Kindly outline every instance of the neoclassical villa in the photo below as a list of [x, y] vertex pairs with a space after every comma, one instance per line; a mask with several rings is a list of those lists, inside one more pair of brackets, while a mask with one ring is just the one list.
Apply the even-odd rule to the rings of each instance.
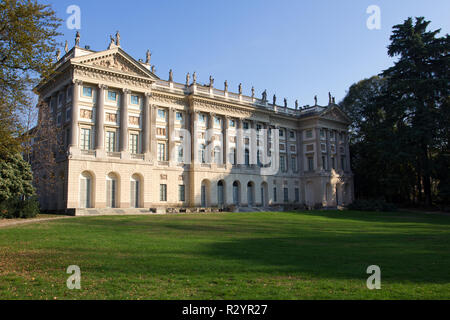
[[214, 78], [207, 85], [197, 83], [197, 74], [187, 75], [185, 83], [174, 83], [171, 70], [167, 81], [159, 78], [150, 63], [149, 51], [145, 60], [135, 60], [120, 47], [120, 37], [112, 38], [108, 50], [97, 52], [79, 46], [80, 38], [78, 33], [74, 47], [69, 50], [66, 43], [66, 55], [58, 57], [53, 77], [37, 86], [40, 101], [47, 104], [57, 126], [61, 129], [65, 152], [57, 157], [57, 184], [54, 192], [40, 197], [41, 206], [48, 210], [64, 210], [77, 215], [114, 212], [178, 212], [220, 210], [260, 210], [271, 207], [334, 207], [350, 203], [353, 198], [353, 177], [351, 172], [348, 139], [349, 119], [330, 98], [327, 106], [316, 105], [290, 108], [285, 100], [283, 106], [276, 105], [276, 96], [268, 103], [266, 90], [260, 98], [255, 96], [253, 87], [249, 96], [243, 94], [241, 84], [237, 93], [229, 91], [227, 82], [222, 90], [214, 87]]

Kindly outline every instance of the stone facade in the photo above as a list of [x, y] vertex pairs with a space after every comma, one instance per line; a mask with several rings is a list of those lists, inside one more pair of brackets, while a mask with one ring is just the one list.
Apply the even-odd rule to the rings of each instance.
[[[284, 206], [333, 207], [350, 203], [353, 198], [353, 185], [348, 144], [348, 119], [331, 98], [327, 106], [307, 106], [293, 109], [269, 103], [264, 99], [243, 95], [241, 89], [236, 93], [213, 88], [213, 79], [209, 85], [198, 84], [195, 75], [184, 84], [162, 80], [153, 73], [149, 62], [136, 61], [118, 46], [111, 46], [107, 51], [95, 52], [76, 46], [57, 62], [53, 78], [37, 87], [41, 100], [49, 104], [57, 125], [61, 127], [66, 153], [58, 155], [58, 175], [60, 182], [54, 193], [40, 199], [42, 206], [49, 210], [70, 210], [82, 215], [89, 207], [102, 212], [114, 212], [118, 209], [142, 208], [160, 211], [184, 208], [230, 208]], [[267, 171], [261, 163], [261, 154], [272, 156], [271, 164], [279, 164], [274, 172]], [[262, 137], [262, 132], [268, 133], [266, 141]]]

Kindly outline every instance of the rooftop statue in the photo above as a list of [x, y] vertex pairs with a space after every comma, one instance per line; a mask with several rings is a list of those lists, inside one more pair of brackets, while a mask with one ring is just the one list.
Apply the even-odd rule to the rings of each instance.
[[119, 46], [120, 46], [120, 35], [119, 31], [117, 31], [115, 36], [116, 38], [116, 45]]
[[79, 46], [80, 44], [80, 34], [78, 30], [76, 33], [75, 42], [75, 46]]
[[146, 55], [146, 62], [144, 63], [149, 64], [150, 64], [151, 57], [151, 53], [150, 50], [147, 50]]
[[213, 79], [211, 75], [210, 74], [209, 81], [210, 81], [209, 86], [212, 87], [213, 87], [214, 83], [214, 77]]
[[173, 82], [173, 73], [171, 68], [169, 71], [169, 82]]
[[156, 69], [155, 71], [155, 67], [154, 64], [151, 68], [151, 72], [154, 73], [155, 73]]
[[287, 108], [287, 100], [288, 99], [284, 98], [284, 107]]
[[65, 45], [64, 49], [66, 54], [67, 54], [69, 50], [68, 46], [68, 42], [66, 39], [65, 44]]
[[242, 83], [240, 83], [238, 89], [240, 96], [242, 93]]
[[267, 101], [267, 93], [265, 89], [262, 94], [262, 101], [265, 102]]
[[274, 93], [273, 98], [273, 104], [275, 107], [276, 103], [276, 96]]
[[295, 103], [295, 110], [298, 110], [298, 100], [296, 100]]
[[197, 75], [195, 71], [193, 74], [193, 84], [196, 84], [197, 80]]
[[227, 80], [225, 80], [224, 85], [225, 91], [228, 91], [228, 85]]
[[189, 86], [190, 78], [190, 76], [189, 71], [186, 76], [186, 86]]
[[317, 96], [316, 94], [314, 98], [315, 102], [316, 107], [317, 105]]
[[60, 60], [61, 52], [60, 48], [58, 48], [56, 52], [56, 60], [59, 61]]
[[255, 90], [253, 86], [252, 85], [251, 92], [251, 97], [254, 98], [255, 94]]

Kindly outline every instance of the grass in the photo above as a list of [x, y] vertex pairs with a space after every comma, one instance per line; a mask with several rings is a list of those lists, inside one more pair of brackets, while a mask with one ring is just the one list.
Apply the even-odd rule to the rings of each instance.
[[[148, 216], [112, 216], [84, 217], [56, 220], [0, 229], [0, 299], [450, 299], [450, 217], [415, 213], [372, 213], [327, 211], [322, 212], [280, 213], [242, 213]], [[366, 286], [366, 267], [375, 264], [381, 267], [381, 290], [368, 290]], [[66, 286], [68, 265], [78, 265], [81, 269], [81, 290], [69, 290]]]

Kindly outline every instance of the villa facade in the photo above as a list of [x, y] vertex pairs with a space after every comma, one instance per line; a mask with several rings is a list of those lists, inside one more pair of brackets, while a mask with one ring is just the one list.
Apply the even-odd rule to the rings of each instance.
[[57, 61], [53, 77], [37, 87], [40, 101], [49, 105], [55, 123], [62, 131], [62, 142], [66, 151], [57, 157], [58, 184], [54, 192], [40, 197], [42, 208], [49, 210], [68, 210], [76, 214], [126, 210], [183, 211], [187, 208], [257, 208], [287, 206], [334, 207], [350, 203], [353, 199], [353, 177], [351, 172], [348, 138], [349, 120], [331, 98], [327, 106], [317, 105], [291, 108], [277, 105], [275, 97], [270, 104], [264, 91], [262, 98], [256, 98], [252, 87], [252, 95], [244, 95], [240, 85], [237, 93], [229, 91], [226, 82], [224, 90], [214, 88], [214, 78], [206, 85], [197, 83], [196, 74], [186, 76], [186, 83], [174, 83], [171, 71], [167, 82], [154, 74], [148, 53], [146, 61], [134, 59], [120, 48], [120, 41], [112, 42], [107, 50], [98, 52], [79, 47], [79, 38], [74, 47]]

